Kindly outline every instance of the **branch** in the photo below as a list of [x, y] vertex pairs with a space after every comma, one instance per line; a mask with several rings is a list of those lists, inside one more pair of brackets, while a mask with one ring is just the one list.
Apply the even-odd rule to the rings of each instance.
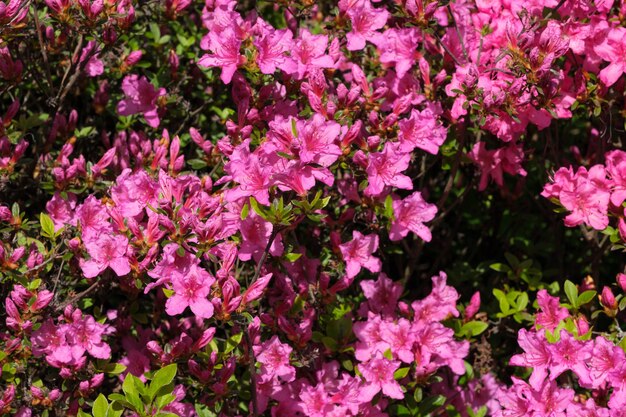
[[[252, 341], [249, 332], [249, 328], [247, 328], [245, 332], [246, 341], [248, 345], [249, 365], [249, 369], [251, 381], [252, 417], [257, 417], [259, 414], [259, 410], [257, 394], [256, 375], [256, 360], [253, 349]], [[264, 264], [273, 242], [280, 231], [275, 225], [270, 235], [268, 242], [258, 263], [254, 274], [250, 284], [251, 286], [257, 280], [260, 275], [262, 267]]]
[[33, 2], [33, 11], [35, 27], [37, 34], [39, 44], [44, 63], [44, 68], [47, 81], [48, 85], [48, 93], [52, 92], [53, 86], [48, 58], [43, 40], [43, 37], [40, 28], [38, 13], [36, 2]]

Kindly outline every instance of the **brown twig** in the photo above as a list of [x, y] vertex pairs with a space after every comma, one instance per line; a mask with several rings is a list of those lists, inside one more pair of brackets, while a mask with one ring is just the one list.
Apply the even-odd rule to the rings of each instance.
[[52, 93], [53, 86], [49, 63], [47, 54], [43, 39], [43, 36], [40, 29], [40, 24], [38, 15], [38, 11], [37, 7], [36, 2], [33, 2], [33, 11], [35, 27], [40, 48], [42, 56], [44, 63], [44, 70], [48, 85], [48, 93]]

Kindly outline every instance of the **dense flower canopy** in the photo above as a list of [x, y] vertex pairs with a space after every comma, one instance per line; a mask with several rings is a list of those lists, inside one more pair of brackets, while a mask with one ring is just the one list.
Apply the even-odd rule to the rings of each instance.
[[0, 416], [276, 416], [626, 417], [625, 261], [619, 256], [626, 248], [626, 106], [626, 3], [619, 0], [452, 0], [237, 1], [233, 0], [0, 0], [0, 296], [5, 308], [0, 317]]

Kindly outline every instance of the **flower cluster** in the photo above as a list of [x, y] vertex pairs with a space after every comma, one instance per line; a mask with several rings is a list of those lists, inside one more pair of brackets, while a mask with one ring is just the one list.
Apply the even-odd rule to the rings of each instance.
[[[233, 0], [9, 0], [0, 3], [0, 293], [6, 310], [0, 321], [0, 415], [253, 416], [446, 416], [619, 417], [626, 408], [624, 332], [626, 277], [618, 258], [607, 254], [626, 243], [626, 152], [619, 149], [623, 140], [626, 51], [623, 1], [483, 1], [375, 0], [240, 2]], [[562, 225], [539, 194], [559, 205], [567, 227], [581, 226], [583, 239]], [[605, 277], [617, 274], [617, 286], [607, 284]], [[529, 311], [530, 297], [536, 298], [537, 312]], [[568, 302], [557, 297], [562, 286]]]

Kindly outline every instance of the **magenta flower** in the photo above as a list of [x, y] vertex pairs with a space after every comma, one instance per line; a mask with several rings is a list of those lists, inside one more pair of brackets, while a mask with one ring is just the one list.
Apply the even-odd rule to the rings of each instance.
[[549, 346], [549, 349], [552, 355], [552, 363], [550, 369], [550, 379], [554, 380], [562, 373], [567, 370], [575, 372], [583, 385], [592, 385], [589, 368], [586, 366], [592, 355], [592, 347], [589, 341], [578, 341], [563, 328], [560, 332], [560, 340], [556, 343]]
[[365, 236], [357, 231], [353, 231], [353, 239], [346, 243], [339, 245], [343, 258], [346, 263], [346, 274], [348, 279], [355, 277], [363, 267], [374, 273], [380, 272], [381, 264], [381, 260], [371, 255], [378, 249], [379, 240], [378, 235], [372, 234]]
[[355, 51], [363, 49], [366, 44], [366, 40], [371, 39], [378, 34], [376, 31], [383, 28], [387, 21], [389, 14], [387, 10], [383, 8], [373, 8], [369, 0], [364, 0], [356, 5], [348, 8], [347, 13], [352, 23], [352, 30], [346, 34], [347, 42], [347, 49], [351, 51]]
[[420, 192], [416, 192], [401, 200], [397, 200], [393, 201], [394, 219], [391, 225], [389, 236], [392, 241], [400, 240], [405, 237], [409, 231], [413, 232], [425, 241], [430, 241], [432, 237], [430, 230], [424, 223], [433, 220], [437, 212], [436, 205], [427, 203], [422, 197]]
[[565, 226], [572, 227], [584, 223], [597, 230], [604, 230], [608, 225], [608, 207], [610, 199], [610, 182], [606, 177], [606, 171], [603, 165], [595, 165], [588, 170], [584, 167], [579, 167], [574, 175], [572, 169], [560, 168], [555, 174], [551, 184], [546, 185], [541, 195], [548, 198], [554, 197], [558, 198], [563, 207], [571, 212], [565, 219]]
[[599, 76], [600, 80], [608, 87], [612, 86], [626, 70], [626, 28], [622, 27], [617, 27], [610, 30], [604, 40], [593, 49], [595, 53], [604, 60], [609, 62], [609, 65], [600, 71]]
[[275, 334], [270, 340], [265, 342], [260, 346], [254, 346], [254, 351], [258, 362], [261, 363], [261, 374], [273, 377], [279, 377], [284, 381], [292, 381], [295, 377], [295, 368], [290, 365], [290, 355], [293, 349], [287, 344], [282, 344]]
[[263, 74], [272, 74], [279, 68], [290, 62], [290, 58], [285, 54], [290, 51], [293, 46], [292, 34], [288, 29], [278, 30], [268, 30], [268, 26], [263, 26], [263, 34], [255, 39], [254, 44], [257, 49], [256, 63]]
[[335, 142], [340, 133], [341, 126], [337, 123], [332, 121], [325, 121], [323, 115], [315, 114], [311, 120], [306, 122], [298, 121], [297, 126], [297, 136], [294, 142], [299, 152], [299, 157], [302, 162], [307, 163], [312, 163], [327, 167], [334, 163], [343, 152]]
[[372, 41], [376, 46], [380, 55], [380, 62], [394, 68], [398, 78], [403, 78], [410, 70], [420, 57], [417, 46], [420, 39], [420, 36], [415, 28], [404, 28], [400, 29], [389, 29], [373, 38]]
[[157, 102], [158, 98], [166, 94], [166, 90], [162, 88], [157, 89], [149, 82], [145, 76], [140, 77], [133, 74], [125, 77], [122, 83], [122, 90], [124, 91], [126, 98], [118, 103], [117, 110], [120, 115], [127, 116], [141, 113], [149, 126], [155, 128], [159, 126], [160, 122], [157, 110]]
[[94, 239], [85, 241], [86, 250], [92, 258], [88, 260], [80, 259], [80, 266], [86, 278], [94, 278], [104, 271], [106, 268], [111, 267], [118, 276], [123, 276], [128, 274], [131, 270], [129, 262], [125, 256], [128, 246], [128, 240], [125, 236], [119, 235], [101, 234]]
[[612, 204], [618, 207], [626, 200], [626, 152], [619, 150], [614, 150], [605, 154], [606, 166], [607, 175], [612, 179], [612, 187], [610, 200]]
[[400, 399], [404, 399], [404, 393], [399, 383], [394, 378], [394, 373], [400, 366], [400, 362], [396, 361], [391, 361], [386, 358], [379, 352], [365, 364], [359, 364], [359, 370], [368, 384], [364, 390], [370, 395], [374, 395], [382, 390], [383, 394], [391, 398]]
[[126, 169], [116, 178], [116, 185], [111, 188], [111, 196], [120, 214], [126, 217], [133, 217], [143, 213], [148, 204], [156, 205], [158, 185], [144, 170], [139, 170], [133, 174], [130, 169]]
[[294, 61], [280, 67], [286, 72], [295, 75], [296, 79], [302, 79], [313, 70], [317, 68], [331, 68], [335, 65], [332, 57], [326, 54], [326, 50], [328, 43], [328, 35], [313, 35], [306, 29], [301, 29], [299, 39], [296, 41], [295, 46], [291, 52], [293, 60]]
[[366, 169], [369, 184], [365, 190], [365, 194], [371, 196], [377, 196], [383, 193], [385, 186], [390, 186], [409, 190], [413, 188], [412, 180], [401, 172], [407, 169], [410, 161], [410, 154], [401, 152], [398, 144], [387, 142], [382, 152], [370, 153], [369, 163]]
[[172, 286], [175, 294], [169, 298], [166, 303], [166, 312], [172, 316], [181, 314], [188, 306], [196, 316], [203, 318], [209, 318], [213, 316], [214, 309], [213, 304], [206, 298], [211, 291], [211, 287], [216, 280], [210, 274], [200, 267], [193, 266], [186, 275], [176, 275], [172, 276]]
[[222, 69], [220, 80], [226, 84], [230, 83], [234, 74], [237, 70], [238, 66], [245, 64], [246, 58], [240, 54], [240, 49], [242, 40], [232, 29], [228, 28], [220, 32], [210, 31], [208, 37], [209, 49], [214, 53], [203, 55], [198, 62], [198, 65], [205, 68], [212, 67], [218, 67]]
[[439, 148], [445, 141], [447, 134], [447, 130], [437, 119], [435, 115], [431, 110], [427, 108], [422, 111], [412, 109], [410, 118], [398, 121], [399, 131], [400, 151], [405, 152], [412, 152], [416, 147], [434, 155], [438, 153]]
[[529, 367], [533, 370], [529, 381], [531, 386], [535, 387], [539, 387], [548, 374], [548, 369], [552, 362], [552, 355], [545, 337], [543, 329], [538, 332], [530, 332], [525, 329], [521, 329], [518, 333], [518, 343], [525, 353], [514, 355], [510, 360], [510, 365]]
[[537, 302], [542, 312], [536, 314], [536, 325], [545, 327], [548, 331], [554, 331], [558, 326], [560, 322], [569, 316], [569, 311], [565, 308], [560, 306], [559, 299], [556, 297], [550, 296], [546, 290], [542, 289], [537, 294]]

